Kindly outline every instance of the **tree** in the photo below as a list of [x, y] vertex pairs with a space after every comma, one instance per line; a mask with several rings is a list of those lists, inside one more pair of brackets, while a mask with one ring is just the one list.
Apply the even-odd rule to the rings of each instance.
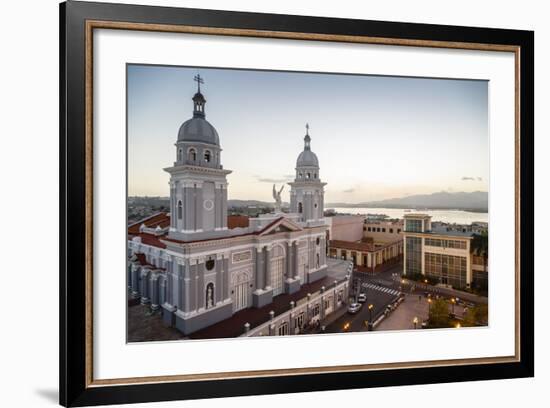
[[488, 324], [488, 305], [478, 305], [468, 309], [463, 319], [463, 326], [469, 326], [467, 327], [478, 326], [484, 326]]
[[441, 328], [450, 327], [450, 320], [447, 302], [443, 299], [437, 299], [432, 302], [429, 313], [429, 324], [430, 328]]
[[488, 231], [483, 231], [479, 234], [474, 234], [471, 243], [470, 250], [474, 255], [483, 257], [483, 270], [486, 274], [486, 268], [489, 250], [488, 245]]

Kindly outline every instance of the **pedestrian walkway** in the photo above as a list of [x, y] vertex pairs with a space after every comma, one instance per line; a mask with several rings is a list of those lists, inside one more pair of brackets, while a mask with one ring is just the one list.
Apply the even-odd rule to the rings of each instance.
[[363, 282], [362, 287], [366, 289], [370, 289], [379, 291], [383, 293], [386, 293], [390, 295], [397, 296], [400, 294], [400, 291], [390, 288], [385, 287], [370, 283], [364, 283]]
[[375, 331], [396, 330], [420, 329], [423, 321], [428, 319], [429, 304], [425, 298], [412, 295], [407, 295], [404, 301], [398, 306], [396, 310], [387, 317], [376, 327]]

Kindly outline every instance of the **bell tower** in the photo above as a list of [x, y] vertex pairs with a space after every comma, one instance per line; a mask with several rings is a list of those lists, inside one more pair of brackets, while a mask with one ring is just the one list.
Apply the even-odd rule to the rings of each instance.
[[324, 187], [326, 183], [321, 182], [319, 172], [320, 168], [318, 159], [315, 153], [311, 149], [311, 138], [309, 134], [309, 124], [306, 124], [306, 133], [304, 137], [304, 149], [297, 158], [296, 167], [296, 173], [294, 182], [288, 183], [291, 187], [290, 196], [290, 212], [300, 214], [300, 222], [313, 222], [322, 220], [324, 215]]
[[205, 110], [206, 99], [201, 92], [201, 84], [205, 83], [201, 75], [196, 75], [193, 80], [197, 82], [197, 91], [193, 97], [193, 116], [181, 125], [176, 143], [176, 160], [172, 167], [163, 169], [170, 174], [170, 206], [171, 222], [169, 235], [174, 238], [185, 238], [185, 236], [200, 233], [206, 234], [213, 231], [227, 230], [227, 181], [226, 177], [232, 171], [223, 169], [221, 162], [221, 148], [217, 131], [206, 119]]

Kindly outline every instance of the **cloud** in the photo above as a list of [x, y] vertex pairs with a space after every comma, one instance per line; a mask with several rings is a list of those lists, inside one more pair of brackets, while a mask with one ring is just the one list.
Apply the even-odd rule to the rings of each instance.
[[289, 177], [285, 175], [283, 178], [267, 178], [256, 176], [258, 182], [267, 183], [285, 183], [291, 180], [293, 176]]
[[350, 188], [342, 191], [344, 192], [342, 193], [353, 193], [355, 190], [355, 188]]
[[478, 176], [476, 177], [463, 176], [461, 179], [463, 181], [482, 181], [483, 179], [483, 178]]

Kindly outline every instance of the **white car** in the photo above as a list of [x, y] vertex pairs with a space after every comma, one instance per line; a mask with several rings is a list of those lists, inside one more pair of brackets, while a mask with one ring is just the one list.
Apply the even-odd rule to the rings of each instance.
[[365, 303], [367, 301], [367, 297], [365, 293], [360, 293], [358, 296], [357, 301], [360, 303]]
[[362, 305], [361, 303], [351, 303], [348, 307], [347, 311], [351, 314], [355, 314], [361, 309]]

